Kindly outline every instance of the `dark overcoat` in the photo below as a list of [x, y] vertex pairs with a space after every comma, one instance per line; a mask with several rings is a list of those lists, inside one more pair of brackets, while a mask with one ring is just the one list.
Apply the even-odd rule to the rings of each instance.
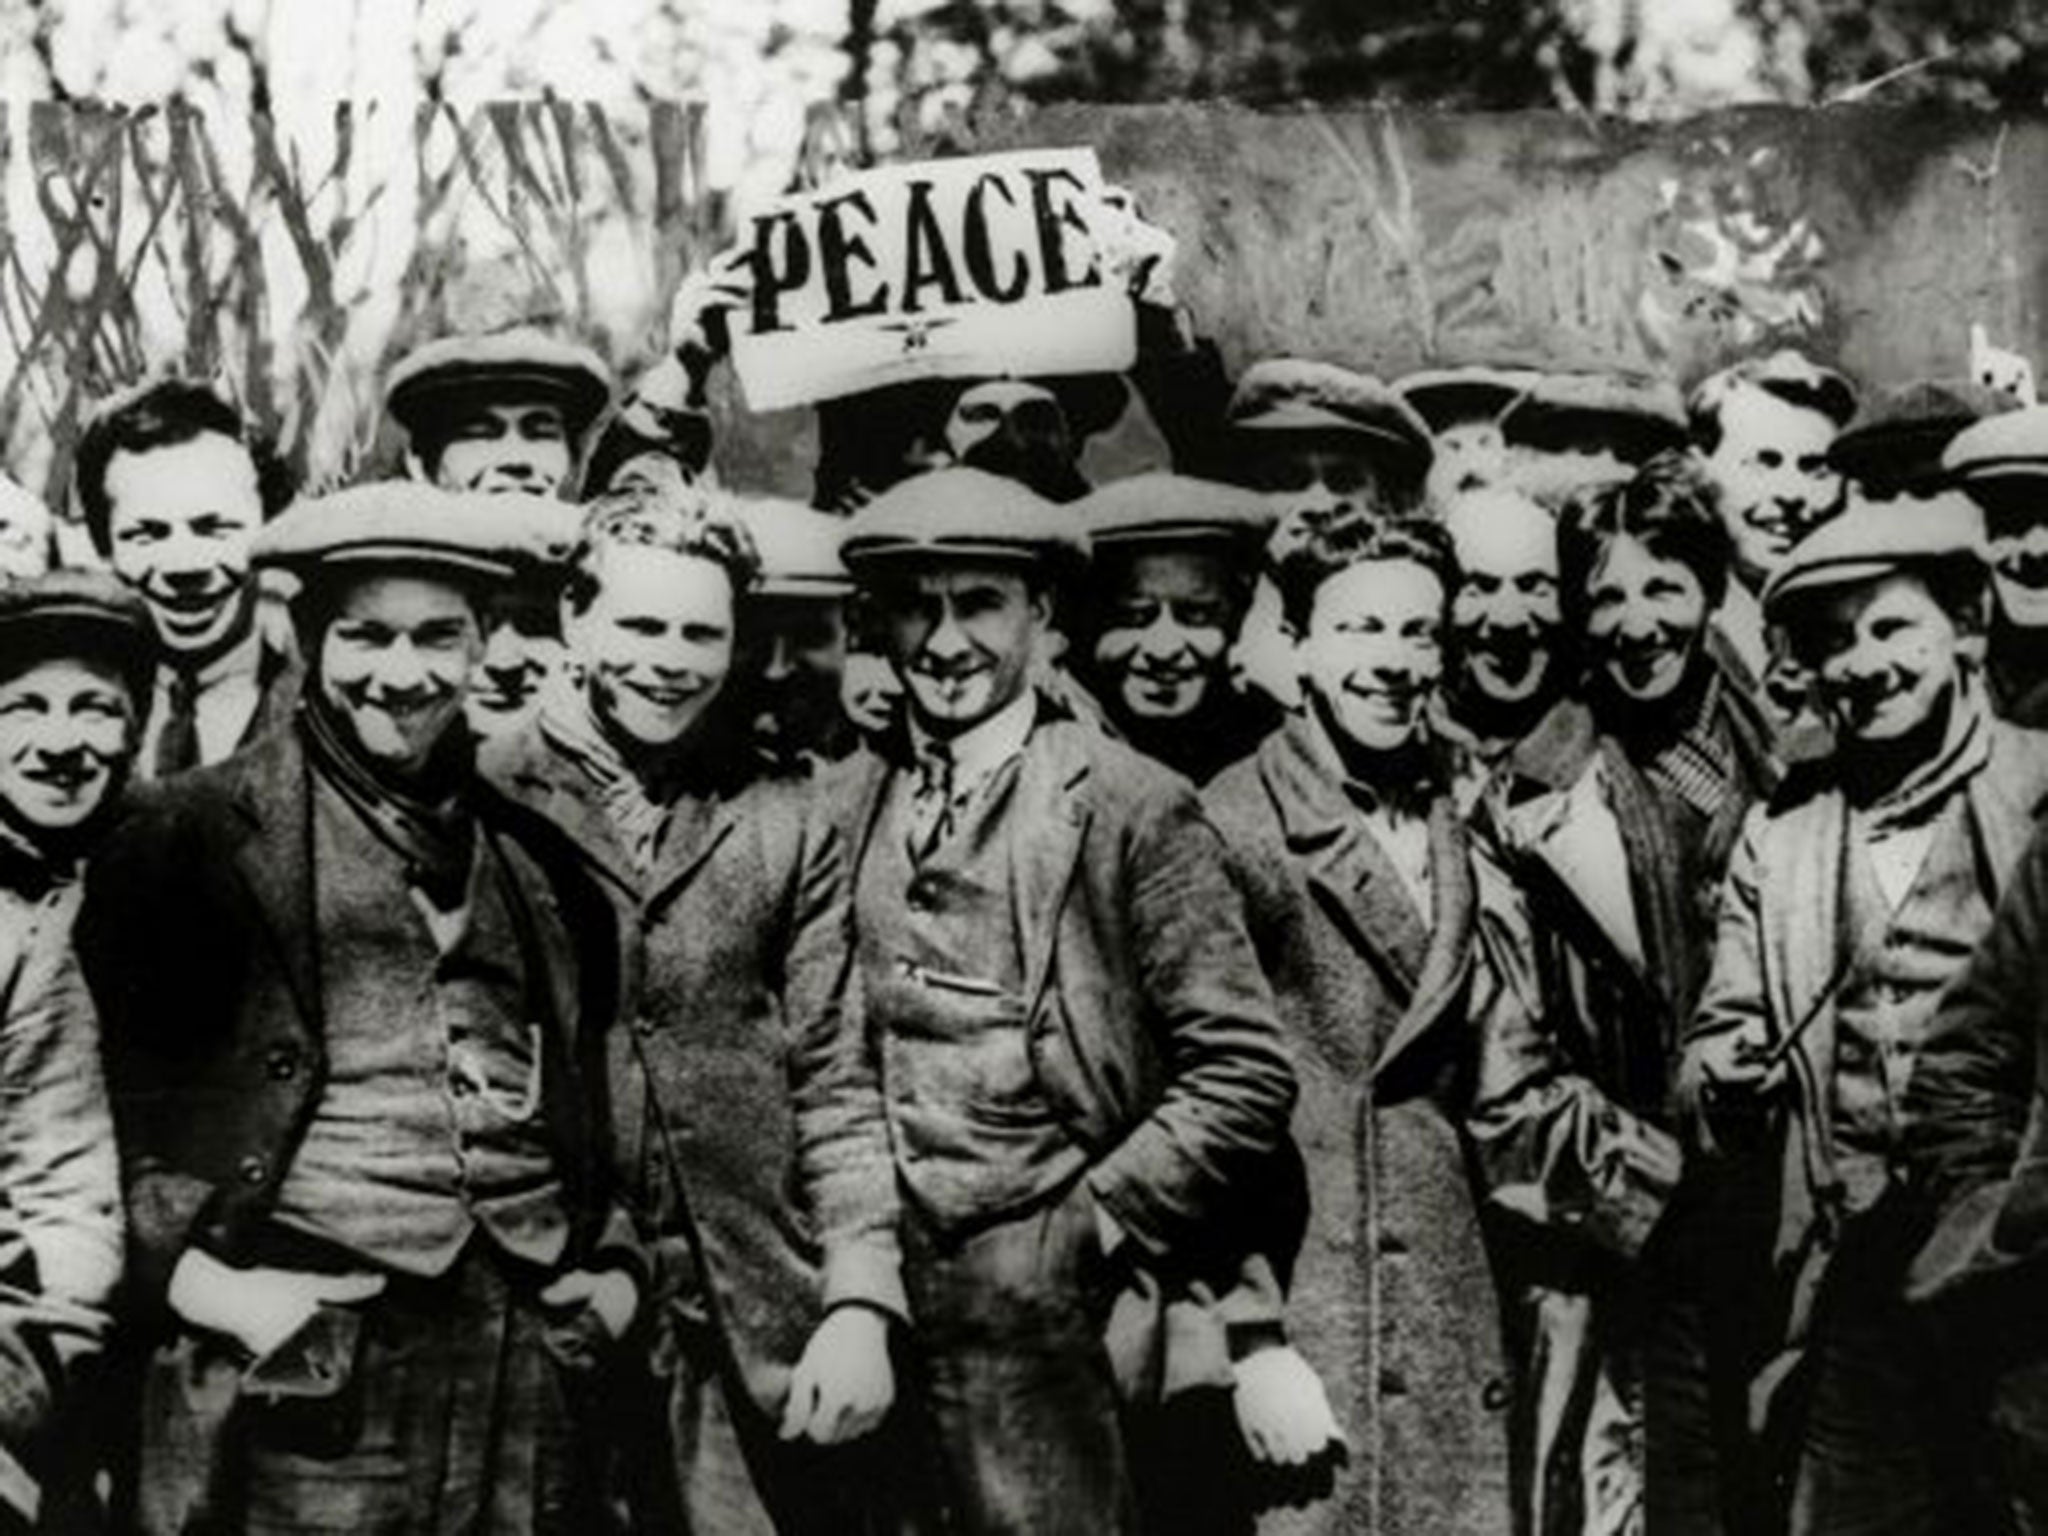
[[1204, 800], [1231, 848], [1259, 952], [1275, 988], [1302, 1084], [1293, 1130], [1308, 1169], [1311, 1221], [1289, 1295], [1288, 1334], [1322, 1377], [1353, 1449], [1334, 1499], [1299, 1515], [1276, 1514], [1274, 1528], [1399, 1536], [1512, 1530], [1509, 1436], [1510, 1370], [1493, 1262], [1480, 1210], [1480, 1169], [1466, 1122], [1478, 1092], [1484, 1013], [1507, 997], [1478, 956], [1479, 899], [1464, 825], [1448, 791], [1435, 795], [1428, 814], [1434, 911], [1426, 924], [1350, 801], [1305, 719], [1297, 717], [1209, 787]]

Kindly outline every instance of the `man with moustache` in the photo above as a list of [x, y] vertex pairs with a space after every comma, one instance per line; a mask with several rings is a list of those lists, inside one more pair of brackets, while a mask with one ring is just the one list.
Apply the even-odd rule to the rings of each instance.
[[857, 1029], [841, 1020], [848, 889], [842, 841], [748, 751], [750, 700], [735, 690], [759, 564], [750, 538], [723, 495], [686, 489], [660, 496], [616, 496], [593, 504], [562, 598], [562, 625], [580, 687], [554, 691], [533, 723], [487, 750], [484, 769], [497, 786], [560, 830], [616, 911], [627, 989], [608, 1051], [613, 1161], [657, 1255], [652, 1343], [619, 1426], [638, 1518], [651, 1529], [852, 1533], [881, 1528], [893, 1489], [887, 1469], [823, 1449], [871, 1432], [891, 1403], [890, 1323], [905, 1316], [894, 1229], [897, 1201], [879, 1090]]
[[130, 769], [157, 661], [151, 620], [141, 601], [110, 576], [65, 571], [0, 587], [0, 1087], [8, 1108], [0, 1142], [0, 1530], [64, 1529], [84, 1511], [51, 1508], [67, 1495], [80, 1496], [87, 1435], [78, 1390], [107, 1337], [123, 1245], [114, 1136], [100, 1064], [96, 1015], [72, 953], [72, 924], [79, 904], [82, 866]]
[[291, 495], [282, 463], [226, 400], [198, 384], [165, 379], [104, 400], [89, 416], [72, 469], [74, 490], [93, 547], [149, 607], [161, 654], [137, 765], [142, 778], [160, 778], [223, 759], [285, 718], [297, 694], [297, 669], [259, 623], [260, 595], [250, 568], [250, 546], [260, 527]]
[[1773, 652], [1759, 604], [1762, 591], [1793, 545], [1839, 508], [1843, 492], [1842, 477], [1829, 458], [1830, 446], [1856, 413], [1857, 399], [1847, 379], [1787, 348], [1725, 368], [1702, 381], [1688, 397], [1686, 411], [1694, 452], [1713, 485], [1734, 552], [1733, 580], [1717, 621], [1717, 630], [1755, 688], [1775, 680], [1782, 708], [1796, 715], [1802, 681], [1785, 667], [1782, 649]]
[[1943, 467], [1984, 512], [1994, 598], [1985, 671], [1993, 709], [2003, 718], [2034, 729], [2048, 724], [2048, 407], [2033, 407], [1991, 417], [1966, 428], [1952, 440], [1942, 458]]
[[[517, 326], [484, 334], [447, 336], [421, 345], [394, 364], [385, 388], [385, 410], [407, 435], [406, 468], [411, 477], [452, 490], [560, 498], [575, 481], [581, 443], [609, 399], [612, 376], [595, 352], [533, 327]], [[485, 648], [468, 700], [471, 727], [486, 737], [508, 733], [530, 714], [548, 677], [561, 662], [561, 641], [555, 628], [554, 595], [542, 582], [496, 593], [486, 625]]]
[[129, 1218], [137, 1328], [152, 1353], [142, 1391], [136, 1528], [583, 1531], [594, 1510], [588, 1428], [603, 1419], [598, 1370], [637, 1314], [646, 1262], [604, 1176], [596, 1044], [616, 989], [602, 907], [541, 859], [519, 814], [476, 778], [461, 701], [481, 644], [481, 604], [536, 548], [541, 531], [505, 504], [398, 481], [302, 502], [265, 530], [255, 554], [298, 577], [292, 612], [309, 670], [291, 728], [144, 798], [94, 858], [78, 944], [102, 1016]]
[[1265, 986], [1217, 840], [1186, 785], [1032, 687], [1058, 586], [1076, 575], [1086, 547], [1071, 514], [1016, 483], [969, 469], [945, 469], [902, 482], [858, 512], [843, 550], [905, 685], [906, 719], [880, 750], [856, 757], [825, 782], [830, 804], [853, 840], [855, 977], [884, 1088], [903, 1208], [904, 1260], [923, 1415], [952, 1529], [974, 1532], [1133, 1531], [1137, 1516], [1116, 1380], [1188, 1381], [1191, 1358], [1230, 1385], [1230, 1350], [1264, 1343], [1274, 1312], [1231, 1326], [1212, 1308], [1176, 1313], [1205, 1331], [1174, 1337], [1196, 1353], [1161, 1365], [1144, 1339], [1103, 1335], [1117, 1298], [1228, 1283], [1247, 1232], [1268, 1215], [1239, 1206], [1283, 1141], [1294, 1089]]
[[1516, 1528], [1508, 1452], [1512, 1381], [1476, 1176], [1477, 1150], [1463, 1127], [1479, 1095], [1482, 1037], [1513, 1000], [1485, 953], [1505, 883], [1481, 879], [1427, 716], [1444, 668], [1443, 644], [1456, 567], [1441, 526], [1369, 505], [1295, 514], [1299, 526], [1278, 536], [1278, 584], [1306, 707], [1209, 787], [1203, 799], [1229, 844], [1261, 961], [1279, 999], [1303, 1090], [1294, 1128], [1308, 1171], [1312, 1225], [1294, 1271], [1288, 1310], [1289, 1335], [1326, 1384], [1352, 1455], [1330, 1502], [1275, 1524], [1280, 1531], [1503, 1534]]
[[1278, 722], [1279, 711], [1265, 695], [1237, 687], [1231, 675], [1230, 655], [1249, 605], [1259, 549], [1269, 528], [1265, 509], [1251, 492], [1178, 475], [1152, 472], [1115, 482], [1087, 496], [1076, 508], [1093, 550], [1091, 595], [1084, 607], [1093, 633], [1082, 635], [1080, 671], [1112, 728], [1136, 749], [1200, 784], [1252, 750]]
[[1985, 616], [1984, 538], [1975, 509], [1956, 493], [1877, 502], [1853, 490], [1846, 511], [1795, 546], [1764, 593], [1766, 617], [1784, 627], [1835, 732], [1835, 753], [1794, 776], [1747, 821], [1726, 880], [1711, 973], [1685, 1041], [1678, 1091], [1708, 1160], [1760, 1149], [1776, 1176], [1770, 1329], [1778, 1350], [1751, 1390], [1754, 1412], [1789, 1448], [1790, 1530], [1932, 1532], [1992, 1528], [1976, 1497], [1972, 1418], [1959, 1410], [1948, 1362], [1905, 1309], [1901, 1288], [1921, 1227], [1901, 1179], [1912, 1088], [1939, 999], [1984, 938], [2048, 793], [2048, 742], [1991, 717], [1978, 670]]

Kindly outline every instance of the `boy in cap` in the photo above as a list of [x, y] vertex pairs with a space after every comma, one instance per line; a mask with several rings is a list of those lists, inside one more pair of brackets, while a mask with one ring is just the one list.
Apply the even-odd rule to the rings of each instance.
[[1748, 819], [1727, 876], [1710, 975], [1685, 1040], [1677, 1090], [1707, 1159], [1754, 1155], [1777, 1176], [1770, 1335], [1777, 1351], [1752, 1386], [1752, 1427], [1790, 1449], [1791, 1531], [1979, 1529], [1965, 1416], [1957, 1413], [1952, 1376], [1901, 1298], [1907, 1263], [1921, 1230], [1899, 1180], [1911, 1112], [1907, 1100], [1942, 992], [1984, 937], [2048, 794], [2048, 742], [1992, 718], [1979, 676], [1986, 581], [1981, 520], [1960, 495], [1874, 501], [1852, 489], [1847, 509], [1797, 544], [1763, 593], [1767, 620], [1782, 624], [1835, 734], [1833, 754], [1798, 771]]
[[417, 1528], [572, 1531], [590, 1517], [592, 1453], [578, 1429], [596, 1415], [597, 1366], [636, 1314], [644, 1264], [626, 1216], [606, 1196], [591, 1032], [604, 1028], [615, 991], [607, 911], [564, 865], [543, 868], [544, 841], [475, 775], [462, 706], [488, 593], [511, 578], [543, 535], [500, 502], [394, 481], [303, 502], [267, 528], [255, 554], [299, 578], [292, 611], [308, 670], [292, 727], [143, 799], [94, 860], [78, 942], [103, 1020], [133, 1247], [131, 1282], [149, 1345], [134, 1522], [143, 1529]]
[[2048, 725], [2048, 407], [2031, 407], [1987, 418], [1964, 429], [1946, 446], [1941, 464], [1984, 513], [1991, 571], [1993, 602], [1986, 670], [1992, 704], [2001, 717], [2030, 728]]
[[593, 504], [562, 597], [562, 624], [581, 686], [553, 690], [534, 721], [486, 751], [486, 772], [511, 798], [556, 826], [616, 910], [627, 989], [609, 1056], [613, 1159], [658, 1255], [653, 1339], [636, 1402], [620, 1416], [639, 1519], [652, 1529], [856, 1533], [873, 1528], [894, 1489], [882, 1470], [822, 1449], [872, 1431], [892, 1401], [889, 1324], [904, 1314], [894, 1226], [897, 1201], [880, 1096], [859, 1031], [841, 1025], [849, 887], [842, 840], [748, 750], [750, 699], [739, 690], [759, 562], [745, 528], [718, 493], [688, 489], [655, 497], [617, 496]]
[[103, 400], [90, 414], [73, 462], [73, 490], [94, 548], [149, 607], [158, 638], [159, 656], [137, 767], [142, 778], [157, 778], [220, 761], [285, 719], [297, 694], [297, 668], [261, 624], [261, 595], [251, 572], [250, 550], [257, 531], [291, 496], [287, 475], [267, 444], [227, 401], [205, 386], [177, 380], [160, 380]]
[[[1247, 1212], [1231, 1210], [1283, 1143], [1294, 1088], [1264, 982], [1215, 836], [1185, 784], [1066, 712], [1032, 685], [1058, 585], [1075, 574], [1085, 548], [1072, 516], [1017, 484], [966, 468], [906, 480], [857, 513], [843, 555], [870, 600], [907, 695], [904, 728], [827, 779], [826, 794], [853, 840], [857, 994], [881, 1072], [903, 1202], [904, 1260], [924, 1414], [955, 1528], [970, 1532], [1133, 1531], [1137, 1517], [1111, 1359], [1144, 1376], [1184, 1379], [1186, 1361], [1158, 1366], [1146, 1340], [1103, 1336], [1118, 1293], [1229, 1279]], [[1229, 1372], [1216, 1314], [1206, 1310], [1208, 1363]]]
[[740, 664], [752, 694], [754, 747], [773, 771], [801, 776], [848, 756], [857, 742], [856, 730], [841, 701], [848, 656], [848, 605], [853, 585], [839, 552], [848, 527], [846, 519], [774, 497], [733, 497], [732, 508], [749, 533], [761, 559], [760, 581], [748, 598], [744, 656]]
[[[156, 662], [151, 622], [143, 603], [110, 576], [66, 571], [0, 587], [0, 1089], [7, 1101], [7, 1131], [0, 1144], [0, 1443], [0, 1530], [42, 1529], [47, 1480], [62, 1477], [59, 1460], [77, 1467], [87, 1421], [75, 1415], [78, 1375], [104, 1343], [122, 1259], [120, 1196], [113, 1130], [100, 1064], [96, 1015], [71, 950], [82, 866], [130, 769]], [[52, 1529], [65, 1517], [49, 1510]]]
[[1076, 507], [1093, 553], [1090, 598], [1083, 608], [1091, 630], [1080, 637], [1080, 671], [1114, 730], [1135, 748], [1199, 784], [1253, 749], [1278, 720], [1278, 710], [1265, 695], [1238, 689], [1231, 675], [1231, 658], [1251, 597], [1259, 549], [1269, 529], [1266, 510], [1252, 493], [1208, 481], [1157, 472], [1131, 477], [1096, 490]]

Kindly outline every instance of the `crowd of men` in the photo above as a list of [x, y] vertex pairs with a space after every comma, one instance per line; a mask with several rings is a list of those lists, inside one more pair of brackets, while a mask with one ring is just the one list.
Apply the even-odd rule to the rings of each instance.
[[1473, 366], [1393, 380], [1305, 359], [1254, 362], [1233, 383], [1184, 328], [1138, 379], [1173, 464], [1091, 487], [1084, 443], [1124, 408], [1123, 379], [934, 381], [821, 407], [818, 509], [719, 485], [702, 391], [710, 326], [630, 392], [584, 346], [532, 327], [433, 341], [391, 369], [384, 405], [407, 445], [401, 476], [298, 496], [254, 426], [207, 386], [161, 378], [100, 403], [76, 447], [72, 501], [103, 568], [36, 572], [35, 506], [1, 503], [0, 670], [0, 1503], [8, 1529], [229, 1532], [1695, 1533], [2048, 1530], [2048, 1110], [2048, 843], [2048, 412], [1967, 384], [1871, 391], [1787, 351], [1698, 382]]

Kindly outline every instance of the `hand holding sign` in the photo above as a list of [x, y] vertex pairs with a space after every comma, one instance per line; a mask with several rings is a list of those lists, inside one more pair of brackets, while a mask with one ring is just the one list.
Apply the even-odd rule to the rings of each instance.
[[1092, 150], [1037, 150], [882, 168], [838, 180], [828, 190], [787, 197], [750, 221], [740, 243], [679, 295], [673, 320], [679, 356], [715, 357], [729, 335], [733, 360], [750, 408], [764, 410], [834, 398], [918, 378], [1121, 372], [1136, 358], [1136, 326], [1129, 284], [1171, 297], [1164, 281], [1173, 242], [1140, 222], [1129, 199], [1105, 188]]
[[1099, 239], [1105, 277], [1128, 292], [1137, 303], [1172, 311], [1178, 305], [1172, 285], [1172, 266], [1178, 243], [1168, 231], [1145, 222], [1129, 190], [1106, 184], [1100, 195], [1101, 215]]
[[750, 253], [741, 247], [720, 253], [708, 265], [689, 273], [679, 287], [670, 309], [669, 333], [672, 350], [688, 375], [689, 387], [684, 405], [701, 410], [705, 404], [705, 384], [711, 367], [730, 350], [729, 313], [752, 305], [752, 266]]

